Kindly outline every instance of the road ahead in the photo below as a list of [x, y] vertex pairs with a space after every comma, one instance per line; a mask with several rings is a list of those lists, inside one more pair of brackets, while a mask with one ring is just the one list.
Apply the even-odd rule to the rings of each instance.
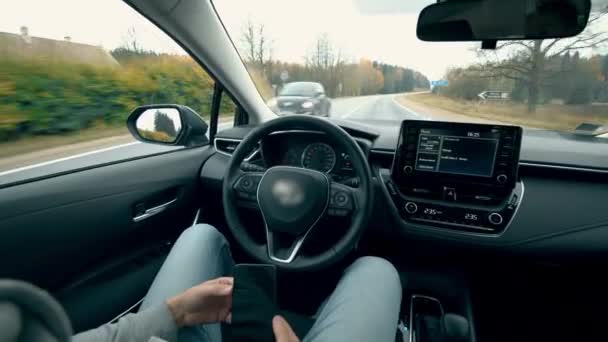
[[391, 120], [399, 122], [405, 119], [424, 119], [424, 117], [398, 103], [395, 99], [395, 95], [390, 94], [388, 95], [376, 95], [356, 97], [336, 99], [332, 101], [332, 105], [330, 117], [340, 119], [363, 120]]
[[[143, 155], [168, 151], [177, 148], [158, 145], [141, 143], [128, 136], [102, 139], [85, 143], [35, 152], [0, 161], [0, 179], [0, 185], [67, 171], [136, 157]], [[368, 96], [333, 99], [330, 117], [340, 119], [365, 120], [391, 120], [400, 121], [404, 119], [424, 119], [424, 117], [394, 101], [395, 95], [374, 95]], [[221, 124], [220, 129], [228, 128], [232, 124]]]

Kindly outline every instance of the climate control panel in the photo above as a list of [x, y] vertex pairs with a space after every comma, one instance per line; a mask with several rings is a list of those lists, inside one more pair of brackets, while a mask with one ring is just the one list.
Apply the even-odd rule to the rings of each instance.
[[429, 226], [435, 228], [442, 228], [474, 233], [499, 234], [505, 230], [514, 216], [523, 196], [524, 188], [523, 183], [518, 182], [511, 194], [499, 203], [488, 205], [481, 205], [451, 201], [439, 200], [404, 195], [390, 179], [383, 179], [386, 185], [390, 195], [397, 208], [402, 219], [411, 223]]

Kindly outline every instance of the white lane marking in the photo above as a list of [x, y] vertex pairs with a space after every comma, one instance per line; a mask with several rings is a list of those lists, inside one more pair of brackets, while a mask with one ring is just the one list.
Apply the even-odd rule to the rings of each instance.
[[[6, 175], [35, 168], [49, 165], [90, 155], [98, 153], [105, 152], [137, 144], [142, 144], [138, 141], [133, 142], [109, 147], [84, 153], [74, 155], [45, 162], [27, 166], [9, 170], [8, 171], [0, 172], [0, 177]], [[233, 126], [233, 122], [225, 122], [218, 125], [218, 131], [229, 128]]]
[[83, 153], [70, 156], [49, 161], [37, 164], [27, 166], [23, 167], [2, 172], [0, 172], [0, 176], [2, 176], [18, 172], [27, 170], [60, 162], [78, 158], [98, 153], [105, 152], [112, 150], [129, 146], [142, 143], [137, 141], [129, 143], [113, 146], [106, 148]]
[[423, 117], [423, 116], [416, 112], [403, 105], [396, 100], [396, 96], [393, 96], [392, 101], [400, 107], [407, 111], [409, 113], [422, 119]]
[[[133, 142], [109, 147], [97, 150], [87, 152], [53, 160], [18, 168], [5, 171], [0, 173], [0, 177], [6, 175], [35, 168], [49, 165], [90, 155], [98, 153], [105, 152], [137, 144], [142, 144], [138, 141]], [[218, 131], [229, 128], [233, 126], [233, 122], [228, 121], [226, 122], [221, 122], [218, 126]], [[207, 134], [208, 137], [208, 131]]]

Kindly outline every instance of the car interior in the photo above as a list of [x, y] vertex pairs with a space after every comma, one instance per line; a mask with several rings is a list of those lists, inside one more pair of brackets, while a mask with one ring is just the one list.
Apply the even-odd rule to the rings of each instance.
[[[294, 314], [298, 336], [303, 337], [319, 304], [334, 288], [344, 268], [361, 256], [378, 256], [389, 260], [399, 272], [403, 287], [400, 320], [395, 328], [397, 341], [555, 341], [604, 340], [608, 335], [603, 326], [608, 299], [608, 279], [603, 277], [608, 253], [608, 144], [570, 133], [527, 139], [520, 126], [409, 120], [386, 126], [300, 115], [275, 116], [260, 96], [210, 0], [126, 0], [129, 5], [176, 40], [217, 82], [212, 117], [207, 124], [186, 105], [145, 105], [132, 112], [126, 124], [135, 138], [143, 142], [184, 147], [141, 157], [0, 185], [0, 278], [22, 279], [50, 292], [64, 307], [76, 332], [88, 330], [136, 311], [179, 233], [200, 222], [214, 225], [228, 238], [236, 262], [276, 265], [279, 308]], [[536, 26], [514, 27], [509, 31], [486, 30], [487, 22], [466, 21], [484, 11], [467, 9], [477, 2], [441, 1], [421, 12], [417, 36], [428, 41], [477, 41], [490, 49], [498, 40], [572, 36], [582, 31], [580, 20], [563, 20], [559, 29], [530, 31]], [[165, 111], [180, 125], [176, 136], [160, 138], [144, 134], [138, 120], [151, 111]], [[217, 132], [218, 102], [226, 95], [237, 104], [234, 127]], [[589, 16], [589, 1], [571, 1], [570, 10]], [[463, 15], [445, 19], [445, 11]], [[478, 1], [491, 5], [501, 1]]]

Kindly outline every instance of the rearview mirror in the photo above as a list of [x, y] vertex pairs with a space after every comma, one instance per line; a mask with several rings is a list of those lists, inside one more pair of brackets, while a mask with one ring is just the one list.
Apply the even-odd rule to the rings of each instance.
[[208, 142], [206, 135], [208, 126], [196, 112], [189, 107], [178, 105], [151, 105], [136, 108], [129, 116], [127, 122], [127, 126], [131, 134], [137, 139], [141, 141], [167, 145], [188, 146], [196, 146], [204, 144]]
[[431, 5], [422, 10], [419, 16], [417, 28], [417, 37], [424, 41], [483, 41], [533, 39], [561, 38], [574, 36], [582, 32], [587, 24], [591, 7], [591, 0], [449, 0]]

